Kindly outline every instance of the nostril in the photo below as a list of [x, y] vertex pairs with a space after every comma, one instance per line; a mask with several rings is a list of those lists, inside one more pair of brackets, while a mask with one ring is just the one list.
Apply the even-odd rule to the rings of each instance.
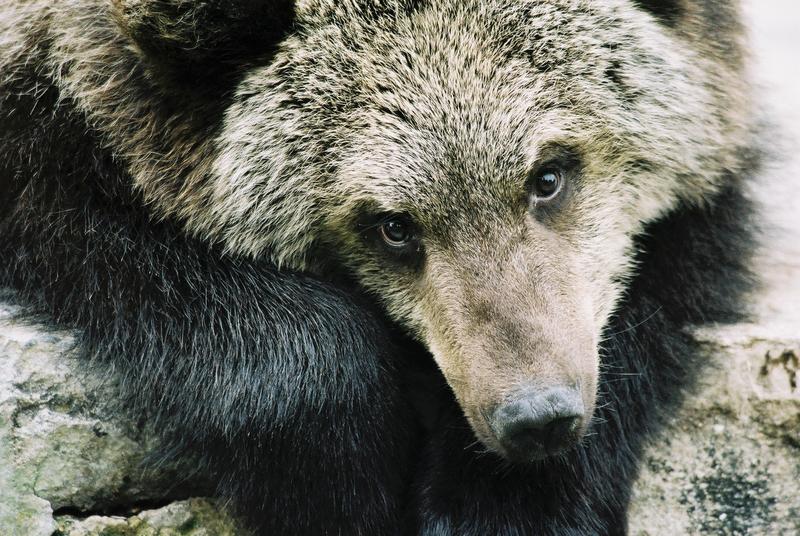
[[570, 438], [576, 433], [581, 423], [581, 418], [577, 416], [555, 418], [551, 420], [544, 419], [526, 420], [519, 420], [513, 423], [505, 429], [506, 443], [512, 443], [514, 450], [542, 448], [549, 452], [560, 450], [568, 443]]
[[550, 442], [563, 442], [565, 438], [567, 438], [576, 433], [580, 426], [582, 421], [581, 416], [568, 416], [556, 418], [547, 424], [545, 431], [545, 433], [548, 437]]
[[499, 408], [494, 413], [492, 425], [498, 439], [512, 457], [535, 458], [561, 451], [578, 440], [584, 421], [584, 409], [580, 393], [573, 389], [556, 388], [533, 394], [529, 394]]

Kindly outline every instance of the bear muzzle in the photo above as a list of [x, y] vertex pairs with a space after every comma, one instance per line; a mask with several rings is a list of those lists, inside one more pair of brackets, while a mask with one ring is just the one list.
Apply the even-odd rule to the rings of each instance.
[[575, 445], [583, 435], [586, 427], [587, 414], [580, 391], [576, 387], [561, 385], [554, 385], [546, 388], [526, 389], [520, 392], [509, 401], [499, 405], [496, 409], [486, 416], [489, 427], [503, 450], [503, 454], [511, 461], [526, 462], [537, 460], [561, 453]]

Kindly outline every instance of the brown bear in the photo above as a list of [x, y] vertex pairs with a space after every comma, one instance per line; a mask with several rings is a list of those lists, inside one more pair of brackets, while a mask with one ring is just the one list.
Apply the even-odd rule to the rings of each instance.
[[756, 165], [737, 3], [714, 0], [360, 0], [236, 1], [132, 0], [10, 1], [0, 5], [0, 284], [12, 287], [31, 313], [46, 313], [56, 324], [78, 328], [87, 362], [114, 370], [133, 411], [146, 411], [178, 455], [196, 455], [259, 534], [624, 534], [629, 490], [643, 442], [691, 382], [700, 356], [685, 327], [698, 322], [731, 320], [741, 314], [740, 296], [749, 284], [750, 211], [741, 183]]

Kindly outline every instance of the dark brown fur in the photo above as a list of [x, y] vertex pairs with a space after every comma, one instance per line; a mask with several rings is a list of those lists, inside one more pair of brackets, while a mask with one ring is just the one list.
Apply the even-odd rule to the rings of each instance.
[[[0, 1], [0, 246], [2, 283], [16, 289], [21, 302], [82, 333], [81, 348], [94, 363], [116, 369], [134, 409], [148, 409], [180, 451], [202, 452], [206, 467], [265, 534], [569, 534], [624, 534], [628, 494], [644, 439], [690, 383], [700, 352], [686, 330], [694, 322], [735, 319], [748, 283], [749, 208], [741, 183], [752, 168], [748, 88], [743, 76], [743, 49], [736, 5], [717, 1], [393, 1], [211, 2], [82, 0], [71, 3]], [[582, 444], [564, 456], [510, 469], [502, 459], [482, 416], [517, 387], [555, 378], [579, 381], [587, 407], [597, 398], [597, 420]], [[374, 234], [382, 216], [400, 213], [414, 221], [420, 244], [412, 263], [387, 254]], [[554, 161], [568, 169], [568, 188], [556, 203], [540, 203], [528, 190], [531, 172]], [[405, 335], [424, 343], [444, 377], [413, 350], [395, 351], [380, 315], [353, 299], [369, 292]], [[409, 416], [409, 389], [404, 371], [416, 357], [428, 389], [422, 440]], [[335, 275], [348, 289], [320, 282]]]

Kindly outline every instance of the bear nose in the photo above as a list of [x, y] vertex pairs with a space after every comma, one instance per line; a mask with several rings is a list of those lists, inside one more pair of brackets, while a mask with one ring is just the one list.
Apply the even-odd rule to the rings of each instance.
[[583, 427], [585, 410], [580, 392], [576, 389], [567, 387], [553, 387], [545, 390], [531, 391], [497, 408], [491, 416], [490, 425], [509, 458], [520, 461], [540, 459], [561, 452], [578, 441]]

